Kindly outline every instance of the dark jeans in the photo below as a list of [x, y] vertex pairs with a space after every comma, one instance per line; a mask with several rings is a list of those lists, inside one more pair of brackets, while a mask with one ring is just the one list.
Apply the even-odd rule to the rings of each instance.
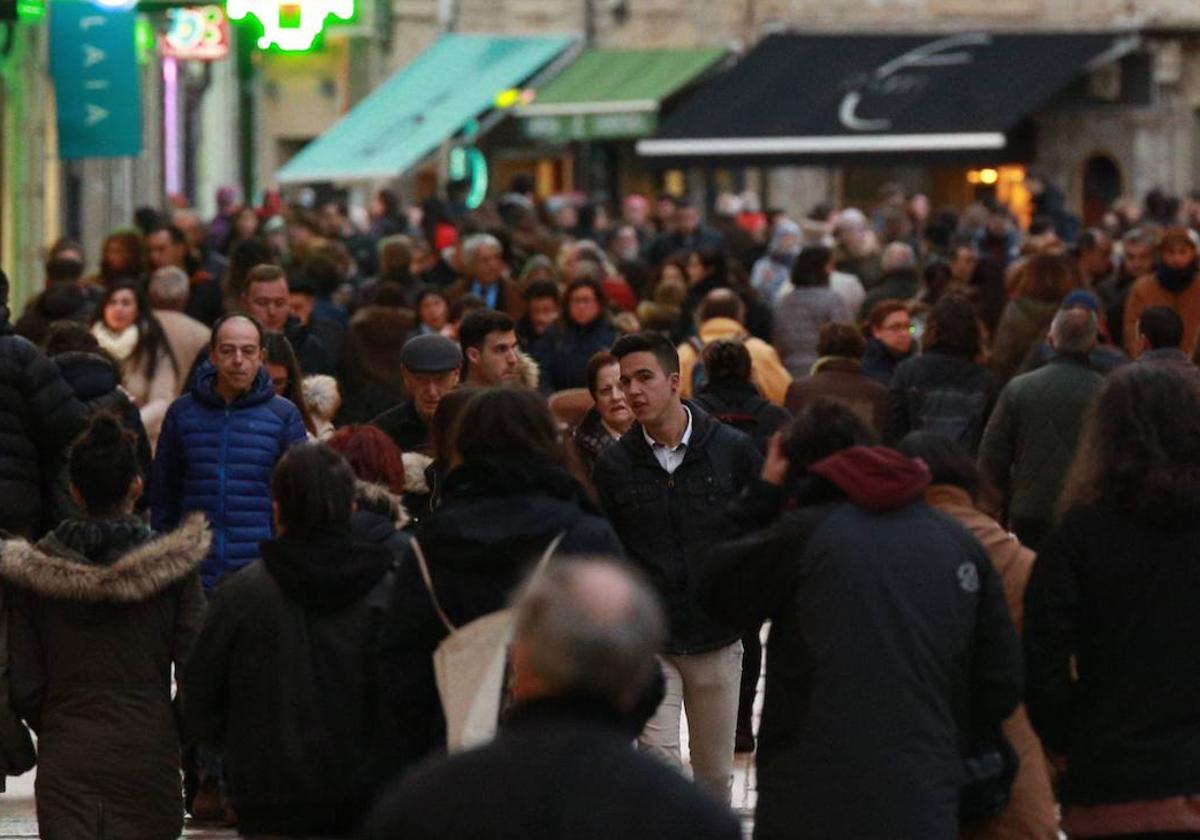
[[761, 628], [757, 628], [742, 635], [743, 653], [738, 714], [737, 719], [737, 730], [739, 735], [748, 735], [752, 733], [752, 717], [757, 685], [761, 669], [762, 653], [760, 637]]
[[1012, 530], [1023, 545], [1035, 552], [1039, 551], [1041, 544], [1052, 528], [1054, 523], [1050, 520], [1037, 518], [1013, 517], [1011, 521]]

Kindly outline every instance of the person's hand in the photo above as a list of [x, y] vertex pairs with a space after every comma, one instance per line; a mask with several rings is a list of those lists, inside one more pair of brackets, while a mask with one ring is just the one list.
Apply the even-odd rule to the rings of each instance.
[[768, 442], [767, 450], [761, 473], [762, 480], [777, 487], [782, 487], [786, 480], [790, 469], [790, 462], [783, 448], [781, 432], [777, 432], [771, 436]]

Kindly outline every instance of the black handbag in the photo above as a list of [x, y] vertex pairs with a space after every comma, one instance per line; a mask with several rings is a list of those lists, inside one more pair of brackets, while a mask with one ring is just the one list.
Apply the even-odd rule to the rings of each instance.
[[1011, 788], [1019, 767], [1019, 758], [1005, 736], [998, 729], [989, 737], [976, 740], [964, 760], [966, 780], [960, 791], [959, 808], [960, 823], [967, 824], [982, 822], [997, 816], [1007, 807], [1011, 799]]

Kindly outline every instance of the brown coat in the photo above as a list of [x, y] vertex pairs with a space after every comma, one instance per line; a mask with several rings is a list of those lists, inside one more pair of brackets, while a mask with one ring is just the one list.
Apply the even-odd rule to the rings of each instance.
[[[1003, 725], [1003, 731], [1020, 758], [1020, 768], [1013, 784], [1011, 802], [1003, 813], [983, 825], [964, 830], [962, 837], [972, 840], [1056, 840], [1058, 823], [1048, 767], [1041, 744], [1033, 730], [1023, 703]], [[924, 497], [928, 505], [958, 522], [974, 534], [986, 551], [1001, 579], [1010, 614], [1019, 632], [1022, 628], [1024, 591], [1036, 556], [990, 517], [976, 508], [966, 491], [950, 485], [941, 484], [929, 487]]]
[[[14, 707], [39, 733], [36, 793], [39, 836], [51, 840], [100, 840], [104, 838], [176, 838], [183, 827], [179, 742], [170, 693], [171, 666], [181, 667], [203, 622], [204, 602], [197, 569], [209, 550], [211, 535], [205, 516], [196, 513], [172, 533], [124, 549], [112, 548], [117, 557], [80, 555], [54, 533], [35, 545], [17, 539], [0, 543], [0, 574], [14, 596], [10, 627], [11, 693]], [[103, 521], [86, 519], [84, 526], [102, 534]]]
[[858, 360], [842, 357], [827, 357], [818, 361], [811, 377], [790, 383], [786, 393], [785, 407], [795, 416], [818, 399], [827, 398], [844, 404], [865, 422], [872, 426], [882, 439], [886, 431], [889, 395], [888, 389], [879, 382], [861, 371], [861, 364]]
[[1125, 306], [1123, 320], [1123, 336], [1127, 353], [1133, 358], [1137, 358], [1137, 324], [1144, 309], [1153, 306], [1166, 306], [1178, 313], [1183, 323], [1183, 339], [1178, 348], [1192, 358], [1200, 331], [1200, 273], [1187, 288], [1176, 294], [1162, 286], [1152, 273], [1138, 279], [1131, 288]]
[[[506, 313], [516, 321], [525, 315], [526, 303], [522, 296], [521, 286], [517, 281], [510, 279], [500, 279], [501, 288], [498, 297], [496, 309]], [[461, 298], [470, 293], [472, 282], [469, 278], [462, 278], [446, 288], [446, 296], [448, 303], [452, 306]]]

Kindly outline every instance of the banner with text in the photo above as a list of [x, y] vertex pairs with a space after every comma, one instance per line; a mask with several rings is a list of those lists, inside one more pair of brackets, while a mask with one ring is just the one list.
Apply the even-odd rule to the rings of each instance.
[[85, 2], [56, 2], [50, 5], [50, 62], [55, 88], [60, 159], [134, 156], [140, 154], [142, 142], [139, 74], [135, 50], [136, 11], [107, 9]]

